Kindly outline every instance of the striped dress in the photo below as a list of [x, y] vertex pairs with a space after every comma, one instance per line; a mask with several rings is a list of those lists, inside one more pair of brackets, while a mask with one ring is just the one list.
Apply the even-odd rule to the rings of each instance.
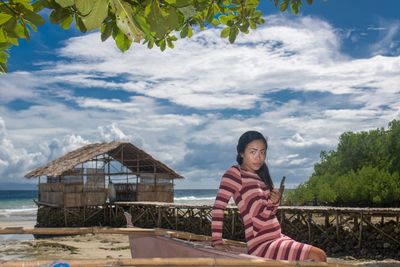
[[213, 245], [222, 244], [222, 235], [224, 210], [232, 196], [239, 210], [243, 220], [245, 229], [245, 237], [247, 245], [248, 254], [270, 259], [285, 260], [307, 260], [311, 247], [310, 245], [297, 242], [281, 233], [281, 228], [279, 222], [275, 216], [279, 203], [274, 205], [270, 198], [270, 191], [258, 175], [241, 169], [239, 165], [236, 165], [227, 170], [223, 176], [220, 185], [213, 208], [212, 215], [212, 241]]

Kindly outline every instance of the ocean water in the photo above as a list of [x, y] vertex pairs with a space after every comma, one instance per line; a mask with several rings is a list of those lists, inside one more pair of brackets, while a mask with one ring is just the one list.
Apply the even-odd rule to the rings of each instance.
[[[36, 217], [37, 207], [33, 200], [37, 200], [37, 190], [0, 190], [0, 222], [31, 221], [36, 221]], [[175, 191], [174, 202], [176, 203], [209, 205], [213, 204], [217, 191], [213, 189], [210, 190], [206, 189], [176, 189]]]
[[[0, 190], [0, 227], [14, 227], [27, 226], [31, 227], [35, 225], [36, 219], [37, 207], [33, 200], [37, 200], [37, 190]], [[212, 205], [216, 196], [217, 190], [197, 189], [199, 190], [191, 189], [175, 189], [174, 203], [189, 204]], [[0, 235], [0, 244], [14, 240], [29, 240], [33, 239], [33, 235]]]
[[26, 221], [36, 220], [36, 215], [37, 207], [33, 200], [37, 198], [37, 190], [18, 190], [12, 191], [0, 190], [0, 222]]

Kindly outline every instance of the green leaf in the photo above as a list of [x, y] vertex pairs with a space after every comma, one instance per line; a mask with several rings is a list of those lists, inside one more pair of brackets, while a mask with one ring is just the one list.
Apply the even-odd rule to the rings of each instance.
[[128, 39], [122, 31], [119, 31], [115, 38], [115, 41], [118, 48], [123, 52], [127, 51], [129, 48], [131, 44], [131, 40]]
[[4, 24], [6, 22], [14, 16], [12, 16], [11, 15], [4, 13], [0, 13], [0, 25]]
[[221, 14], [218, 18], [218, 19], [222, 24], [227, 25], [229, 19], [228, 16], [222, 15]]
[[223, 38], [227, 38], [229, 36], [231, 28], [229, 27], [225, 27], [227, 28], [224, 28], [221, 32], [220, 36]]
[[73, 6], [75, 4], [75, 0], [56, 0], [54, 1], [60, 5], [60, 6], [64, 8]]
[[229, 41], [231, 44], [234, 43], [237, 36], [239, 32], [238, 28], [236, 26], [232, 26], [229, 34]]
[[209, 23], [211, 23], [214, 17], [214, 11], [213, 6], [210, 6], [208, 9], [206, 17], [206, 21]]
[[8, 42], [0, 42], [0, 50], [4, 50], [8, 49], [12, 47], [12, 44]]
[[52, 11], [50, 15], [50, 22], [54, 24], [57, 24], [61, 22], [67, 18], [70, 14], [69, 10], [60, 8]]
[[256, 22], [252, 19], [250, 19], [249, 22], [250, 28], [253, 29], [253, 30], [257, 28]]
[[185, 20], [187, 20], [194, 17], [198, 12], [197, 11], [195, 8], [196, 7], [191, 6], [187, 6], [187, 7], [178, 8], [178, 11], [183, 15]]
[[174, 47], [174, 45], [171, 39], [167, 39], [167, 44], [170, 49], [173, 49]]
[[[25, 35], [24, 27], [21, 24], [17, 24], [14, 30], [15, 36], [18, 38], [23, 38], [27, 37]], [[13, 35], [9, 33], [9, 36], [11, 36]]]
[[193, 4], [193, 0], [176, 0], [176, 7], [180, 8], [190, 6]]
[[9, 37], [8, 38], [8, 42], [16, 46], [20, 45], [19, 44], [18, 39], [17, 38]]
[[111, 35], [113, 27], [113, 22], [106, 22], [108, 23], [103, 23], [103, 25], [101, 27], [101, 39], [103, 42], [108, 39]]
[[150, 5], [146, 6], [144, 15], [149, 25], [151, 30], [155, 37], [159, 39], [163, 39], [168, 33], [175, 29], [179, 29], [180, 25], [177, 13], [175, 9], [171, 7], [167, 8], [161, 8], [157, 0], [152, 0]]
[[183, 38], [187, 37], [188, 33], [188, 25], [186, 24], [182, 29], [180, 33], [180, 37]]
[[80, 14], [80, 16], [86, 16], [91, 12], [94, 7], [95, 3], [96, 5], [97, 0], [75, 0], [75, 6], [79, 12]]
[[8, 56], [6, 52], [4, 51], [0, 51], [0, 63], [5, 63], [7, 62], [7, 58]]
[[301, 2], [297, 0], [291, 0], [290, 5], [292, 13], [296, 15], [298, 14], [301, 4]]
[[287, 9], [289, 2], [289, 0], [284, 0], [280, 5], [280, 11], [283, 12]]
[[159, 42], [159, 46], [162, 52], [163, 51], [166, 49], [166, 44], [165, 39], [163, 39]]
[[36, 25], [29, 21], [26, 21], [26, 25], [27, 23], [33, 31], [36, 32], [37, 32], [37, 28]]
[[69, 15], [65, 20], [60, 23], [60, 26], [65, 30], [69, 29], [71, 24], [73, 20], [73, 16], [71, 15]]
[[113, 3], [117, 11], [116, 14], [116, 24], [121, 31], [132, 41], [139, 42], [144, 38], [143, 32], [137, 27], [136, 26], [134, 20], [133, 21], [132, 6], [129, 4], [121, 0], [113, 0]]
[[192, 27], [190, 26], [188, 26], [188, 37], [191, 38], [193, 34]]
[[249, 32], [248, 27], [249, 29], [249, 24], [243, 24], [239, 26], [240, 31], [246, 33], [248, 33]]
[[108, 15], [109, 1], [107, 0], [96, 0], [90, 12], [87, 16], [83, 17], [82, 20], [85, 26], [88, 31], [99, 28], [104, 20], [107, 16]]
[[193, 1], [191, 0], [166, 0], [167, 3], [176, 7], [179, 8], [185, 7], [193, 4]]
[[32, 11], [36, 13], [37, 13], [46, 7], [48, 1], [46, 0], [39, 0], [32, 3], [33, 10]]
[[259, 0], [247, 0], [246, 3], [246, 7], [251, 8], [256, 8], [259, 4]]
[[30, 39], [30, 33], [29, 29], [25, 24], [23, 27], [24, 31], [24, 35], [27, 40], [29, 41]]
[[133, 19], [136, 25], [140, 30], [141, 31], [147, 35], [147, 36], [152, 37], [151, 31], [150, 29], [150, 25], [149, 25], [144, 17], [140, 15], [135, 15], [137, 16], [133, 16]]
[[148, 48], [151, 49], [152, 49], [154, 45], [154, 41], [150, 40], [149, 40], [148, 44]]
[[[8, 38], [6, 33], [5, 33], [3, 29], [0, 28], [0, 43], [4, 43], [7, 42]], [[2, 50], [1, 48], [0, 50]]]
[[219, 20], [215, 19], [214, 17], [211, 23], [214, 27], [216, 27], [220, 25], [220, 24]]
[[36, 13], [30, 10], [26, 9], [22, 11], [24, 12], [24, 13], [23, 17], [27, 20], [28, 20], [36, 25], [41, 26], [45, 23], [45, 19], [43, 17]]
[[174, 5], [175, 7], [176, 3], [176, 0], [165, 0], [165, 2], [171, 5]]
[[78, 15], [75, 15], [75, 22], [77, 29], [84, 33], [88, 31], [87, 30], [81, 19]]
[[7, 22], [3, 24], [3, 27], [5, 31], [10, 33], [11, 31], [12, 33], [17, 25], [17, 19], [14, 17], [13, 17], [7, 21]]
[[256, 17], [257, 18], [262, 16], [262, 11], [258, 10], [256, 10], [253, 15], [253, 17]]
[[4, 63], [0, 63], [0, 72], [5, 73], [9, 72], [8, 71], [7, 65]]

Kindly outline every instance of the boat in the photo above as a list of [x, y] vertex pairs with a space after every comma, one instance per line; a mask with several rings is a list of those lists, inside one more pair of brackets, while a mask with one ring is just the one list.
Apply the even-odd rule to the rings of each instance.
[[[171, 265], [167, 266], [201, 266], [198, 261], [195, 265], [190, 258], [203, 259], [209, 259], [204, 266], [241, 266], [245, 267], [252, 266], [343, 266], [353, 266], [348, 264], [328, 263], [324, 262], [300, 261], [271, 260], [247, 254], [247, 248], [246, 243], [232, 240], [224, 240], [224, 244], [221, 249], [217, 249], [211, 246], [211, 237], [202, 235], [197, 235], [184, 232], [172, 231], [164, 229], [155, 229], [154, 233], [133, 232], [128, 234], [132, 258], [149, 259], [159, 258], [167, 262], [170, 258]], [[126, 212], [124, 213], [127, 224], [127, 228], [135, 228], [132, 223], [132, 215]], [[172, 265], [173, 262], [178, 265]], [[185, 258], [187, 260], [185, 265]]]

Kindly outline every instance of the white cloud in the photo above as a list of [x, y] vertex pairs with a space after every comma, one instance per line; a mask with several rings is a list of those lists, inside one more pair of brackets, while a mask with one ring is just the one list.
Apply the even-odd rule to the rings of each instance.
[[[211, 29], [195, 34], [192, 39], [179, 40], [174, 50], [163, 52], [137, 45], [125, 53], [119, 53], [113, 41], [101, 42], [98, 33], [68, 39], [58, 53], [65, 59], [44, 63], [41, 70], [33, 73], [20, 72], [1, 77], [0, 113], [9, 128], [7, 136], [1, 135], [8, 156], [0, 157], [0, 171], [5, 174], [17, 166], [11, 158], [19, 154], [32, 165], [38, 164], [88, 142], [119, 140], [129, 140], [186, 176], [187, 180], [178, 182], [178, 186], [206, 188], [215, 187], [221, 174], [235, 159], [236, 141], [243, 132], [252, 129], [259, 130], [269, 137], [269, 162], [276, 181], [283, 175], [288, 176], [288, 183], [294, 184], [303, 181], [311, 174], [314, 163], [319, 161], [319, 151], [334, 149], [342, 132], [366, 130], [386, 126], [389, 121], [399, 117], [400, 57], [375, 56], [363, 59], [353, 59], [341, 53], [342, 36], [330, 24], [312, 17], [289, 18], [272, 16], [267, 18], [266, 25], [248, 35], [241, 35], [233, 46], [219, 36], [219, 31]], [[26, 109], [14, 110], [4, 105], [16, 99], [24, 99], [36, 104]]]
[[106, 142], [109, 142], [119, 140], [125, 141], [130, 139], [132, 138], [130, 138], [122, 132], [122, 130], [117, 127], [119, 126], [115, 123], [110, 124], [112, 125], [104, 126], [99, 126], [100, 133], [101, 139], [102, 140]]
[[390, 22], [386, 21], [381, 21], [382, 27], [370, 28], [368, 29], [376, 30], [381, 32], [380, 36], [379, 41], [375, 43], [370, 46], [370, 50], [373, 55], [382, 55], [391, 54], [395, 51], [395, 55], [398, 55], [400, 45], [398, 40], [399, 35], [400, 31], [400, 21], [399, 20], [395, 21]]

